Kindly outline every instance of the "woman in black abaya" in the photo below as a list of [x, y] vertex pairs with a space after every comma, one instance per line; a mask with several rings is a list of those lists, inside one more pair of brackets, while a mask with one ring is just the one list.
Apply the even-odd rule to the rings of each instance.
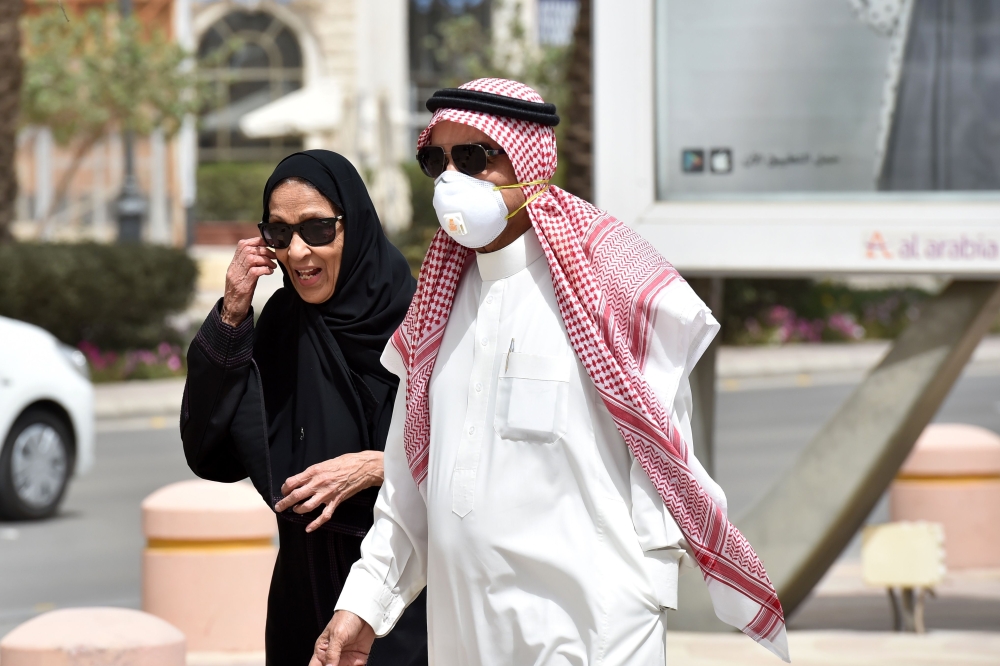
[[[328, 151], [311, 150], [289, 156], [278, 165], [264, 188], [261, 238], [241, 241], [227, 274], [225, 293], [199, 331], [188, 352], [188, 375], [181, 415], [181, 434], [189, 467], [202, 478], [230, 483], [248, 477], [278, 516], [280, 546], [269, 593], [266, 639], [267, 666], [307, 666], [315, 641], [331, 617], [351, 565], [359, 558], [361, 540], [372, 524], [374, 502], [382, 481], [382, 456], [398, 382], [379, 362], [383, 349], [405, 314], [416, 286], [403, 256], [387, 241], [360, 175], [344, 157]], [[375, 641], [368, 664], [401, 666], [427, 664], [425, 605], [421, 594], [387, 637]], [[268, 300], [255, 326], [251, 302], [257, 279], [279, 267], [284, 272], [284, 286]]]

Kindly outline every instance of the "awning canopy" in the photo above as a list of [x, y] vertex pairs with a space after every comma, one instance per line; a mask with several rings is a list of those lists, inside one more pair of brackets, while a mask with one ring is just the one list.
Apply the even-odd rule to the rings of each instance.
[[323, 78], [243, 115], [239, 122], [240, 129], [250, 138], [265, 138], [307, 134], [332, 131], [339, 127], [343, 113], [343, 97], [338, 83], [332, 78]]

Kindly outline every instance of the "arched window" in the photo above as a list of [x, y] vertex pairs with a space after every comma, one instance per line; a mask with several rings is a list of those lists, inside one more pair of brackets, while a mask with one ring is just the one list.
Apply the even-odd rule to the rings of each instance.
[[219, 20], [204, 34], [199, 45], [198, 56], [203, 62], [202, 75], [212, 87], [212, 106], [202, 115], [199, 133], [199, 159], [203, 162], [226, 161], [276, 161], [302, 147], [301, 137], [262, 139], [249, 139], [239, 130], [238, 122], [244, 114], [302, 87], [303, 74], [301, 49], [295, 36], [287, 26], [270, 14], [263, 12], [234, 11]]

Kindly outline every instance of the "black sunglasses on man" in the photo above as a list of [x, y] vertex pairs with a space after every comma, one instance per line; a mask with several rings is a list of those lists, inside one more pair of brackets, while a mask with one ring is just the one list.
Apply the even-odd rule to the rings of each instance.
[[423, 172], [428, 176], [435, 179], [445, 171], [450, 159], [458, 170], [467, 175], [474, 176], [485, 171], [489, 158], [507, 154], [503, 149], [493, 149], [481, 144], [459, 144], [451, 147], [450, 153], [439, 146], [426, 146], [420, 149], [417, 154], [417, 160]]

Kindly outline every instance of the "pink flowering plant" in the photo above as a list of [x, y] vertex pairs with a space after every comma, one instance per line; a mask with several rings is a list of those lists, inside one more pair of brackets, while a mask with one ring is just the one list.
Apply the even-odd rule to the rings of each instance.
[[90, 366], [92, 379], [95, 383], [139, 379], [152, 379], [185, 376], [186, 366], [181, 348], [177, 345], [162, 341], [155, 349], [139, 349], [122, 352], [103, 351], [94, 344], [84, 341], [77, 346], [85, 355]]
[[847, 342], [861, 340], [867, 337], [866, 328], [860, 324], [852, 313], [836, 312], [825, 318], [811, 318], [801, 317], [788, 307], [776, 305], [769, 308], [758, 318], [749, 318], [745, 324], [745, 334], [742, 341], [745, 344], [763, 344], [778, 345], [788, 343], [815, 343], [827, 341]]
[[894, 338], [919, 316], [921, 304], [932, 294], [912, 287], [869, 290], [853, 289], [843, 284], [826, 281], [733, 278], [726, 280], [721, 318], [723, 322], [723, 343], [741, 345], [778, 345], [792, 343], [848, 342]]

